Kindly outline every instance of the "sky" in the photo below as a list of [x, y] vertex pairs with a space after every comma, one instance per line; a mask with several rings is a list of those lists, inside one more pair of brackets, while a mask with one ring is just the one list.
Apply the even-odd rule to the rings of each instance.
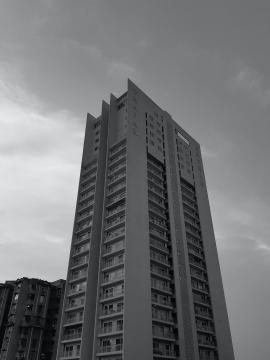
[[270, 177], [270, 149], [269, 145], [270, 125], [270, 2], [261, 0], [216, 1], [112, 0], [58, 0], [0, 0], [0, 277], [0, 281], [26, 276], [52, 280], [65, 278], [73, 223], [86, 116], [87, 111], [97, 117], [101, 109], [101, 99], [108, 100], [111, 92], [118, 96], [126, 90], [128, 77], [174, 118], [177, 122], [201, 144], [206, 177], [231, 328], [236, 360], [270, 360], [269, 334], [270, 330], [270, 207], [269, 181]]

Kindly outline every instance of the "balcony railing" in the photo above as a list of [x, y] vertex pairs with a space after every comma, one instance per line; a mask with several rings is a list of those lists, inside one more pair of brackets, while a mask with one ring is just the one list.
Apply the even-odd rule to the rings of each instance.
[[72, 263], [71, 268], [81, 265], [88, 264], [88, 258], [84, 257], [83, 258], [74, 260]]
[[118, 309], [114, 310], [115, 309], [110, 310], [108, 309], [101, 311], [100, 316], [107, 316], [111, 315], [120, 314], [123, 312], [123, 308]]
[[202, 304], [206, 305], [211, 306], [211, 303], [209, 299], [194, 293], [193, 294], [193, 298], [194, 302], [202, 303]]
[[64, 334], [62, 341], [71, 340], [77, 339], [76, 340], [81, 338], [82, 333], [80, 332], [76, 332], [78, 333]]
[[150, 245], [163, 251], [167, 253], [169, 252], [167, 251], [169, 251], [167, 246], [166, 245], [168, 244], [164, 244], [159, 241], [152, 239], [150, 239]]
[[151, 227], [150, 230], [149, 228], [150, 234], [151, 234], [158, 237], [163, 240], [168, 241], [168, 237], [165, 233], [165, 230], [164, 232], [160, 231], [157, 230]]
[[75, 316], [77, 317], [67, 318], [66, 317], [65, 324], [68, 324], [80, 322], [83, 320], [83, 316]]
[[151, 281], [151, 287], [157, 290], [159, 290], [171, 293], [172, 291], [171, 287], [168, 284], [167, 286], [165, 285], [159, 284], [161, 283]]
[[78, 216], [77, 221], [78, 222], [79, 222], [84, 219], [88, 217], [93, 215], [93, 211], [88, 211], [84, 213], [80, 216]]
[[153, 331], [153, 335], [154, 337], [158, 337], [170, 339], [175, 339], [175, 335], [174, 333], [169, 331], [167, 332], [163, 332], [159, 330], [154, 328]]
[[117, 201], [121, 200], [121, 199], [125, 198], [126, 194], [124, 191], [123, 193], [122, 193], [107, 200], [107, 206], [112, 204], [116, 202]]
[[119, 156], [113, 157], [113, 159], [110, 159], [108, 167], [110, 168], [111, 167], [118, 162], [123, 160], [126, 159], [126, 153], [122, 153], [124, 154], [120, 154]]
[[116, 153], [121, 151], [122, 149], [126, 148], [126, 143], [122, 143], [124, 144], [118, 146], [111, 150], [110, 151], [110, 157], [113, 157]]
[[122, 290], [118, 291], [114, 291], [109, 293], [103, 293], [101, 297], [101, 299], [107, 299], [116, 297], [124, 295], [124, 291]]
[[124, 210], [125, 210], [125, 206], [117, 206], [117, 207], [107, 212], [106, 217], [107, 218], [112, 216], [117, 213], [119, 213]]
[[106, 353], [115, 352], [119, 352], [123, 350], [123, 346], [122, 344], [120, 345], [115, 345], [103, 346], [102, 348], [102, 346], [98, 348], [98, 353]]
[[121, 326], [116, 326], [108, 327], [100, 328], [99, 330], [99, 334], [107, 334], [117, 332], [123, 331], [123, 325]]
[[154, 356], [162, 356], [171, 357], [175, 358], [176, 356], [176, 352], [172, 350], [161, 349], [163, 350], [154, 349], [153, 352]]
[[86, 289], [86, 287], [80, 287], [82, 288], [77, 288], [71, 289], [69, 290], [68, 295], [78, 294], [85, 291]]
[[168, 278], [172, 277], [171, 276], [169, 272], [170, 271], [163, 270], [156, 268], [151, 268], [151, 273], [153, 273], [153, 274]]
[[92, 221], [88, 221], [88, 222], [83, 224], [77, 228], [76, 233], [77, 233], [85, 229], [90, 227], [91, 225], [92, 227]]
[[159, 254], [157, 253], [151, 252], [150, 254], [150, 258], [153, 260], [155, 260], [161, 263], [166, 265], [170, 265], [168, 258], [164, 256], [161, 255], [163, 254]]
[[115, 259], [107, 261], [103, 263], [103, 266], [102, 270], [104, 270], [111, 267], [124, 264], [124, 258], [115, 258]]
[[153, 314], [152, 316], [153, 320], [162, 321], [172, 323], [174, 322], [174, 320], [172, 316], [160, 316], [162, 315]]
[[125, 170], [119, 174], [112, 176], [109, 177], [109, 180], [107, 184], [109, 186], [113, 183], [119, 179], [123, 179], [123, 181], [126, 176], [126, 172]]
[[116, 172], [120, 169], [124, 169], [126, 166], [126, 162], [124, 162], [119, 165], [115, 166], [111, 169], [110, 170], [108, 173], [108, 176], [110, 176]]
[[125, 220], [125, 216], [120, 216], [122, 217], [119, 217], [112, 221], [106, 223], [106, 229], [107, 229], [115, 225], [117, 225], [123, 223]]

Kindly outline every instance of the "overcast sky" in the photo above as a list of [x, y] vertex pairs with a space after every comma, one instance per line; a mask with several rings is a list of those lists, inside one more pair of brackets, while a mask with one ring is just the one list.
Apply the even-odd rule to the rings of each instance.
[[270, 0], [203, 1], [115, 0], [106, 1], [72, 0], [55, 1], [51, 0], [0, 0], [0, 240], [0, 281], [25, 276], [32, 276], [50, 280], [65, 277], [73, 222], [86, 115], [87, 111], [96, 116], [100, 113], [102, 99], [108, 100], [111, 91], [117, 96], [126, 90], [128, 76], [201, 144], [213, 218], [234, 345], [236, 360], [270, 360], [270, 197], [269, 193], [270, 129]]

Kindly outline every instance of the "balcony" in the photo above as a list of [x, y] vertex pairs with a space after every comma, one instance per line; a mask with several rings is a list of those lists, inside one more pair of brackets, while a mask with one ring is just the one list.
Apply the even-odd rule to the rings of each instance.
[[168, 241], [168, 237], [166, 233], [162, 231], [159, 231], [151, 227], [149, 229], [150, 234], [164, 241]]
[[74, 248], [73, 255], [71, 256], [75, 257], [79, 255], [81, 255], [85, 253], [88, 253], [90, 248], [90, 243], [87, 243], [83, 245], [76, 249], [77, 248]]
[[167, 317], [153, 314], [152, 317], [153, 321], [155, 321], [165, 323], [172, 324], [170, 325], [174, 324], [174, 320], [172, 316], [169, 316]]
[[207, 295], [209, 295], [209, 289], [207, 287], [203, 286], [201, 286], [193, 282], [192, 283], [192, 289], [194, 289], [196, 291], [201, 292]]
[[60, 355], [60, 360], [70, 360], [68, 359], [75, 360], [80, 359], [80, 352], [74, 351], [71, 351], [63, 353]]
[[113, 345], [105, 346], [102, 347], [102, 346], [98, 348], [98, 351], [97, 356], [100, 356], [105, 354], [106, 353], [118, 353], [123, 351], [123, 345], [121, 344], [117, 345]]
[[159, 170], [157, 170], [152, 167], [151, 166], [148, 162], [148, 174], [152, 174], [150, 175], [153, 176], [158, 177], [156, 178], [162, 181], [162, 182], [164, 181], [163, 176], [163, 172]]
[[124, 151], [124, 153], [114, 157], [109, 160], [108, 168], [114, 167], [117, 164], [121, 163], [121, 162], [126, 160], [126, 154]]
[[124, 291], [122, 290], [118, 291], [116, 291], [108, 293], [103, 293], [101, 296], [101, 300], [112, 299], [116, 298], [121, 297], [124, 295]]
[[121, 237], [125, 235], [125, 228], [122, 228], [118, 230], [111, 233], [108, 233], [105, 238], [104, 244], [105, 244], [113, 240], [117, 240], [116, 239]]
[[169, 271], [164, 270], [164, 271], [157, 268], [151, 268], [151, 274], [152, 274], [159, 277], [165, 278], [167, 280], [171, 280], [171, 276]]
[[171, 294], [172, 294], [172, 290], [170, 286], [168, 284], [167, 286], [165, 285], [159, 284], [161, 283], [151, 281], [151, 288], [152, 288], [159, 291], [165, 292]]
[[115, 316], [123, 315], [123, 308], [115, 310], [114, 309], [110, 310], [105, 310], [101, 311], [99, 318], [101, 318], [106, 317], [104, 318]]
[[92, 200], [85, 201], [81, 203], [80, 202], [79, 208], [78, 206], [79, 211], [83, 211], [87, 209], [89, 207], [93, 206], [94, 202], [94, 199], [90, 199]]
[[101, 285], [102, 286], [106, 285], [110, 283], [118, 282], [124, 280], [124, 274], [120, 274], [122, 275], [107, 277], [103, 277]]
[[157, 216], [163, 220], [167, 221], [166, 217], [166, 213], [164, 209], [162, 209], [162, 210], [157, 207], [156, 207], [151, 204], [149, 204], [149, 212], [156, 216]]
[[97, 163], [95, 160], [95, 163], [90, 165], [86, 165], [84, 168], [83, 166], [81, 172], [83, 177], [84, 177], [97, 170]]
[[182, 199], [184, 204], [186, 204], [191, 207], [191, 208], [196, 210], [198, 209], [197, 204], [195, 201], [196, 200], [192, 200], [188, 198], [188, 197], [183, 194], [182, 195]]
[[125, 180], [126, 176], [126, 171], [124, 171], [119, 174], [114, 176], [110, 176], [109, 179], [108, 183], [107, 181], [107, 186], [110, 186], [114, 184], [119, 181], [120, 182], [124, 180]]
[[78, 223], [80, 222], [88, 217], [89, 217], [93, 215], [93, 211], [88, 211], [82, 214], [82, 215], [77, 217], [77, 223]]
[[118, 195], [108, 199], [106, 205], [106, 207], [111, 206], [111, 205], [116, 203], [122, 199], [124, 199], [126, 197], [126, 193], [124, 192]]
[[216, 342], [214, 340], [210, 340], [202, 339], [198, 338], [198, 343], [200, 347], [204, 347], [213, 349], [216, 348]]
[[205, 306], [211, 307], [211, 304], [210, 299], [203, 296], [200, 296], [200, 295], [193, 292], [193, 299], [194, 303], [196, 303], [200, 305], [201, 304]]
[[98, 332], [98, 336], [103, 335], [109, 335], [107, 334], [114, 335], [116, 333], [122, 332], [123, 330], [123, 325], [121, 326], [116, 326], [100, 328]]
[[158, 330], [154, 328], [153, 331], [153, 337], [156, 338], [168, 339], [169, 340], [175, 341], [175, 335], [172, 331], [164, 332]]
[[156, 188], [152, 186], [148, 186], [148, 191], [159, 197], [163, 200], [165, 200], [165, 196], [164, 191], [157, 189]]
[[164, 189], [164, 181], [163, 181], [158, 178], [154, 176], [149, 172], [148, 173], [148, 181], [154, 184], [154, 186], [159, 186], [163, 191]]
[[207, 320], [213, 320], [213, 317], [211, 312], [209, 311], [201, 311], [195, 307], [195, 316], [201, 318], [203, 318]]
[[117, 217], [115, 220], [111, 221], [107, 221], [105, 227], [106, 232], [108, 229], [109, 231], [109, 229], [119, 225], [123, 225], [125, 221], [125, 216], [119, 216], [121, 217]]
[[107, 219], [116, 214], [120, 214], [119, 215], [124, 211], [125, 211], [125, 205], [123, 206], [118, 206], [115, 208], [111, 210], [106, 213], [106, 219]]
[[203, 282], [208, 283], [207, 275], [203, 272], [203, 274], [201, 270], [201, 272], [194, 270], [191, 267], [190, 271], [191, 277], [198, 280], [203, 281]]
[[167, 246], [167, 243], [163, 243], [154, 239], [151, 239], [150, 237], [150, 246], [157, 249], [162, 251], [167, 254], [169, 253], [169, 250]]
[[158, 220], [160, 219], [150, 217], [149, 222], [150, 224], [156, 226], [154, 227], [158, 227], [161, 231], [165, 232], [166, 231], [167, 233], [168, 229], [166, 223], [164, 220]]
[[80, 310], [84, 308], [84, 302], [76, 303], [76, 302], [74, 303], [67, 303], [67, 308], [66, 306], [65, 312], [68, 312], [76, 310]]
[[80, 202], [81, 202], [89, 198], [94, 197], [95, 191], [90, 191], [86, 192], [82, 195], [80, 196], [79, 201]]
[[161, 210], [165, 210], [165, 205], [164, 200], [157, 195], [155, 193], [154, 195], [150, 192], [148, 192], [148, 198], [149, 202], [151, 202], [156, 206], [160, 207]]
[[77, 228], [76, 233], [77, 234], [86, 229], [87, 229], [92, 226], [92, 221], [89, 221], [81, 225]]
[[116, 173], [123, 171], [126, 167], [126, 162], [123, 162], [123, 163], [113, 167], [108, 173], [108, 176], [111, 177], [111, 175], [116, 175]]
[[113, 260], [105, 261], [103, 264], [102, 271], [112, 268], [117, 267], [124, 264], [124, 259], [123, 257], [119, 259], [119, 258], [115, 257], [117, 258], [111, 259]]
[[76, 341], [81, 340], [81, 334], [82, 336], [81, 332], [77, 332], [79, 333], [64, 334], [64, 335], [61, 342], [63, 343], [65, 342]]
[[190, 226], [194, 227], [197, 231], [200, 231], [200, 225], [199, 221], [197, 221], [190, 217], [186, 215], [184, 215], [184, 219], [186, 223], [187, 222]]
[[204, 251], [203, 250], [203, 244], [201, 240], [201, 239], [196, 236], [194, 236], [188, 232], [186, 232], [186, 238], [189, 244], [191, 244], [200, 250]]
[[87, 277], [87, 273], [86, 271], [79, 274], [75, 275], [74, 275], [69, 279], [69, 283], [71, 283], [85, 279]]
[[74, 244], [77, 244], [82, 243], [86, 241], [89, 241], [90, 239], [90, 232], [87, 233], [79, 236], [74, 239]]
[[87, 258], [85, 257], [82, 258], [74, 259], [70, 268], [71, 269], [81, 266], [86, 265], [88, 264], [88, 260], [89, 260], [87, 256]]
[[204, 262], [205, 261], [199, 260], [195, 257], [195, 259], [193, 254], [189, 254], [189, 261], [192, 266], [198, 268], [200, 270], [206, 270], [206, 266]]
[[116, 154], [121, 151], [121, 150], [126, 148], [126, 142], [124, 139], [123, 143], [117, 144], [119, 145], [115, 145], [109, 150], [110, 156], [110, 157], [114, 156]]
[[198, 331], [200, 331], [211, 334], [214, 334], [214, 329], [213, 327], [209, 325], [210, 326], [206, 326], [201, 324], [196, 323], [197, 332]]
[[177, 356], [175, 351], [171, 350], [167, 350], [163, 349], [163, 350], [154, 349], [153, 351], [154, 359], [158, 359], [161, 358], [163, 359], [164, 357], [170, 359], [170, 358], [174, 358], [174, 360]]
[[183, 194], [193, 200], [196, 201], [196, 197], [195, 192], [192, 191], [188, 189], [181, 185], [181, 189], [182, 193]]
[[84, 293], [86, 289], [86, 286], [84, 287], [72, 289], [69, 290], [67, 296], [71, 296], [77, 294], [75, 295], [79, 294], [77, 295]]
[[73, 324], [81, 323], [83, 320], [83, 316], [75, 316], [77, 317], [67, 318], [65, 321], [63, 326], [65, 327], [66, 326], [75, 325]]
[[153, 169], [160, 172], [163, 172], [163, 166], [152, 161], [148, 159], [147, 161], [147, 165], [149, 165], [150, 169]]
[[172, 309], [173, 307], [172, 301], [168, 299], [169, 300], [164, 300], [162, 297], [158, 298], [157, 299], [152, 297], [152, 304], [156, 306], [159, 306], [167, 308]]
[[81, 185], [80, 192], [82, 194], [86, 191], [92, 189], [93, 189], [94, 192], [94, 190], [96, 182], [96, 177], [93, 178], [94, 181], [87, 182], [83, 185]]
[[170, 267], [170, 263], [168, 258], [161, 254], [153, 252], [150, 252], [150, 256], [151, 260], [153, 260], [154, 261]]
[[196, 248], [196, 250], [189, 246], [188, 249], [189, 254], [191, 254], [196, 257], [199, 258], [199, 259], [204, 261], [205, 259], [204, 260], [204, 255], [202, 251], [198, 249], [198, 251]]

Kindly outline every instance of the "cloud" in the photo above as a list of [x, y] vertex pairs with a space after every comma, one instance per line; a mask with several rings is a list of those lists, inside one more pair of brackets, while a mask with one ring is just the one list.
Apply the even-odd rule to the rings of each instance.
[[270, 106], [270, 89], [264, 88], [264, 79], [262, 75], [258, 72], [249, 67], [245, 67], [238, 72], [235, 77], [231, 79], [230, 83], [231, 87], [235, 89], [244, 91], [244, 92], [264, 106]]
[[206, 146], [201, 146], [201, 150], [202, 156], [203, 158], [214, 159], [218, 157], [218, 155], [217, 151], [214, 151], [210, 149], [205, 147]]
[[251, 245], [254, 251], [260, 251], [260, 254], [270, 255], [270, 243], [269, 239], [270, 227], [270, 206], [265, 202], [256, 198], [242, 199], [236, 197], [232, 198], [227, 194], [226, 195], [220, 192], [213, 191], [210, 193], [212, 209], [212, 213], [214, 220], [215, 230], [218, 246], [219, 244], [221, 250], [234, 250], [243, 248]]
[[128, 78], [133, 78], [138, 74], [135, 68], [132, 66], [124, 62], [118, 61], [114, 61], [108, 64], [108, 74], [110, 77], [117, 78], [125, 79], [126, 80]]
[[[55, 251], [59, 251], [59, 245], [69, 244], [72, 231], [74, 210], [83, 140], [84, 125], [71, 113], [64, 109], [52, 112], [48, 110], [42, 102], [24, 86], [22, 78], [13, 70], [4, 64], [0, 64], [0, 125], [1, 129], [0, 150], [0, 165], [2, 175], [0, 179], [0, 259], [2, 280], [4, 280], [6, 271], [15, 278], [29, 273], [29, 269], [33, 269], [30, 262], [25, 261], [28, 251], [28, 258], [32, 248], [35, 247], [35, 261], [43, 261], [45, 248], [47, 259], [55, 257]], [[21, 263], [23, 267], [14, 266], [12, 275], [8, 265], [10, 261], [10, 253], [15, 252], [24, 247], [28, 250], [21, 253], [22, 258]], [[36, 277], [46, 277], [46, 273], [40, 275], [38, 271], [46, 271], [44, 266], [41, 270], [36, 266]], [[60, 258], [59, 263], [63, 265], [67, 260]]]

